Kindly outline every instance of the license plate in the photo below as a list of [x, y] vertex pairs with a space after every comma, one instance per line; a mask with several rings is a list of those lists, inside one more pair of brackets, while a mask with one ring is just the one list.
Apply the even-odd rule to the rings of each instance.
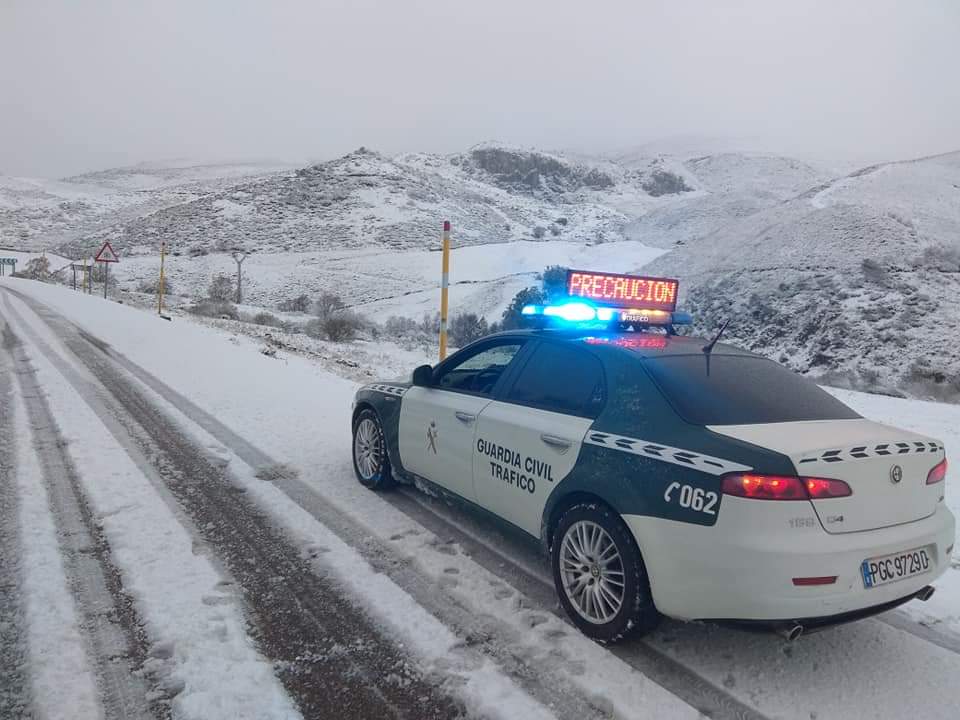
[[864, 560], [861, 565], [861, 574], [865, 588], [871, 588], [890, 583], [927, 572], [932, 568], [928, 547], [924, 547]]

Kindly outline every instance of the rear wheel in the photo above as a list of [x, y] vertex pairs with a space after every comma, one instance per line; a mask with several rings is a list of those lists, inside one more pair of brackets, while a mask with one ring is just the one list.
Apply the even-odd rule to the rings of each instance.
[[394, 481], [386, 449], [386, 443], [379, 417], [373, 409], [365, 409], [355, 419], [353, 431], [353, 464], [356, 476], [362, 485], [375, 490], [382, 490], [394, 486]]
[[660, 617], [654, 605], [645, 566], [632, 534], [617, 514], [603, 504], [590, 502], [576, 505], [567, 510], [559, 521], [552, 545], [551, 556], [555, 585], [560, 601], [571, 620], [584, 634], [600, 642], [614, 643], [631, 634], [647, 632], [655, 627]]

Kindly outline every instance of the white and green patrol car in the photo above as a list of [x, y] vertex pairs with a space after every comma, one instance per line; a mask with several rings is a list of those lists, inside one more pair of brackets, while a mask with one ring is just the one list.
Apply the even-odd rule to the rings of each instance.
[[358, 390], [352, 418], [354, 467], [361, 484], [381, 490], [398, 481], [425, 481], [480, 507], [541, 539], [550, 554], [557, 593], [572, 621], [588, 636], [607, 642], [653, 627], [661, 614], [680, 619], [755, 622], [779, 629], [792, 639], [809, 629], [864, 617], [933, 593], [929, 584], [947, 568], [955, 537], [955, 519], [944, 503], [946, 460], [942, 442], [867, 420], [810, 381], [769, 360], [731, 346], [673, 334], [654, 334], [646, 324], [629, 332], [568, 329], [522, 330], [491, 335], [464, 348], [436, 366], [417, 367], [410, 382], [373, 383]]

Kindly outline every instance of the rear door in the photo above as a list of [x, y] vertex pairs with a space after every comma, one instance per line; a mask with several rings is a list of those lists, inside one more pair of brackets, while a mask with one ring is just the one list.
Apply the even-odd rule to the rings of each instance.
[[477, 423], [476, 450], [473, 469], [475, 493], [479, 504], [535, 536], [539, 536], [543, 509], [552, 490], [574, 467], [587, 431], [602, 408], [607, 394], [602, 365], [592, 354], [571, 344], [543, 341], [531, 350], [529, 359], [513, 377], [509, 388], [484, 408]]
[[469, 348], [437, 366], [432, 387], [411, 387], [403, 396], [399, 426], [399, 450], [404, 469], [437, 484], [470, 500], [475, 500], [472, 483], [474, 440], [479, 415], [490, 402], [494, 391], [500, 384], [506, 370], [523, 346], [524, 339], [495, 339]]

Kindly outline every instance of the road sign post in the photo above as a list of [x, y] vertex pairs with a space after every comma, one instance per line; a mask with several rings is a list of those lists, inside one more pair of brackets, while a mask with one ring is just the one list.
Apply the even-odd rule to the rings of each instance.
[[106, 241], [94, 258], [94, 262], [103, 263], [104, 277], [103, 276], [104, 290], [104, 299], [107, 299], [107, 292], [109, 277], [109, 264], [119, 262], [119, 259], [108, 240]]
[[10, 265], [12, 268], [11, 274], [15, 274], [16, 270], [17, 258], [0, 258], [0, 276], [5, 276], [5, 268]]
[[439, 347], [439, 357], [441, 362], [445, 359], [447, 351], [447, 332], [448, 298], [449, 259], [450, 249], [450, 230], [451, 226], [450, 221], [444, 221], [443, 225], [442, 246], [442, 267], [441, 290], [440, 328]]

